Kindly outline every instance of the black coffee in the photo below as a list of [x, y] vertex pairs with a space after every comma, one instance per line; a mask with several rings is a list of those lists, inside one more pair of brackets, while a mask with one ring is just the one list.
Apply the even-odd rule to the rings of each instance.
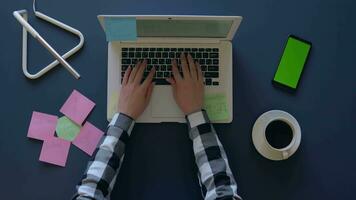
[[291, 142], [293, 138], [293, 132], [291, 128], [286, 122], [279, 120], [274, 120], [276, 121], [272, 121], [266, 128], [266, 138], [269, 144], [273, 147], [279, 149], [283, 148], [289, 145]]

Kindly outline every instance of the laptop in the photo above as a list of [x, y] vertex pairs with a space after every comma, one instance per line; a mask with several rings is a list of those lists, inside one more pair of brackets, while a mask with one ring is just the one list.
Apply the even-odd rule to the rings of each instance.
[[241, 16], [164, 16], [160, 15], [156, 16], [148, 15], [99, 15], [98, 18], [100, 23], [105, 31], [104, 19], [109, 18], [113, 20], [132, 18], [136, 20], [136, 29], [137, 38], [133, 41], [109, 41], [108, 48], [107, 119], [110, 120], [117, 110], [117, 104], [120, 92], [122, 79], [126, 69], [141, 59], [147, 59], [147, 67], [146, 76], [152, 67], [156, 67], [156, 73], [154, 79], [156, 85], [152, 95], [150, 103], [144, 112], [137, 120], [138, 123], [185, 122], [185, 117], [177, 105], [173, 97], [171, 87], [164, 79], [172, 75], [172, 59], [177, 59], [178, 64], [181, 52], [190, 53], [194, 59], [200, 63], [204, 75], [205, 91], [206, 95], [213, 94], [222, 94], [226, 96], [227, 109], [229, 114], [226, 119], [212, 122], [217, 123], [230, 123], [233, 119], [233, 81], [232, 40], [242, 20]]

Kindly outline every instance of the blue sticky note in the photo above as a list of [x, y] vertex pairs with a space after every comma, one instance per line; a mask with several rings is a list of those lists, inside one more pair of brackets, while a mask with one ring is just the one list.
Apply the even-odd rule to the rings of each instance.
[[106, 38], [108, 42], [113, 41], [134, 41], [137, 39], [136, 20], [135, 18], [121, 18], [108, 17], [104, 18], [104, 24], [105, 28]]

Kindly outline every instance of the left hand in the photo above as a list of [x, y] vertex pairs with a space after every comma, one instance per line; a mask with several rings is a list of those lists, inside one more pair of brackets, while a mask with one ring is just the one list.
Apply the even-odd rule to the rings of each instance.
[[145, 60], [143, 61], [139, 61], [134, 68], [130, 66], [125, 73], [122, 83], [122, 86], [119, 98], [118, 111], [129, 116], [135, 120], [143, 113], [148, 104], [154, 87], [154, 83], [152, 82], [155, 72], [154, 66], [147, 77], [141, 85], [141, 83], [143, 76], [144, 71], [147, 65], [147, 61]]

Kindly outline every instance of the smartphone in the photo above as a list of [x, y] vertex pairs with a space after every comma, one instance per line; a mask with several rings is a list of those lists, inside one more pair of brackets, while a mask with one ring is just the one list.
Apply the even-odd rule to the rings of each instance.
[[304, 40], [293, 35], [289, 35], [288, 39], [285, 46], [283, 54], [281, 58], [276, 72], [274, 77], [273, 82], [293, 89], [297, 89], [298, 83], [300, 79], [302, 72], [307, 60], [310, 51], [312, 46], [311, 42]]

